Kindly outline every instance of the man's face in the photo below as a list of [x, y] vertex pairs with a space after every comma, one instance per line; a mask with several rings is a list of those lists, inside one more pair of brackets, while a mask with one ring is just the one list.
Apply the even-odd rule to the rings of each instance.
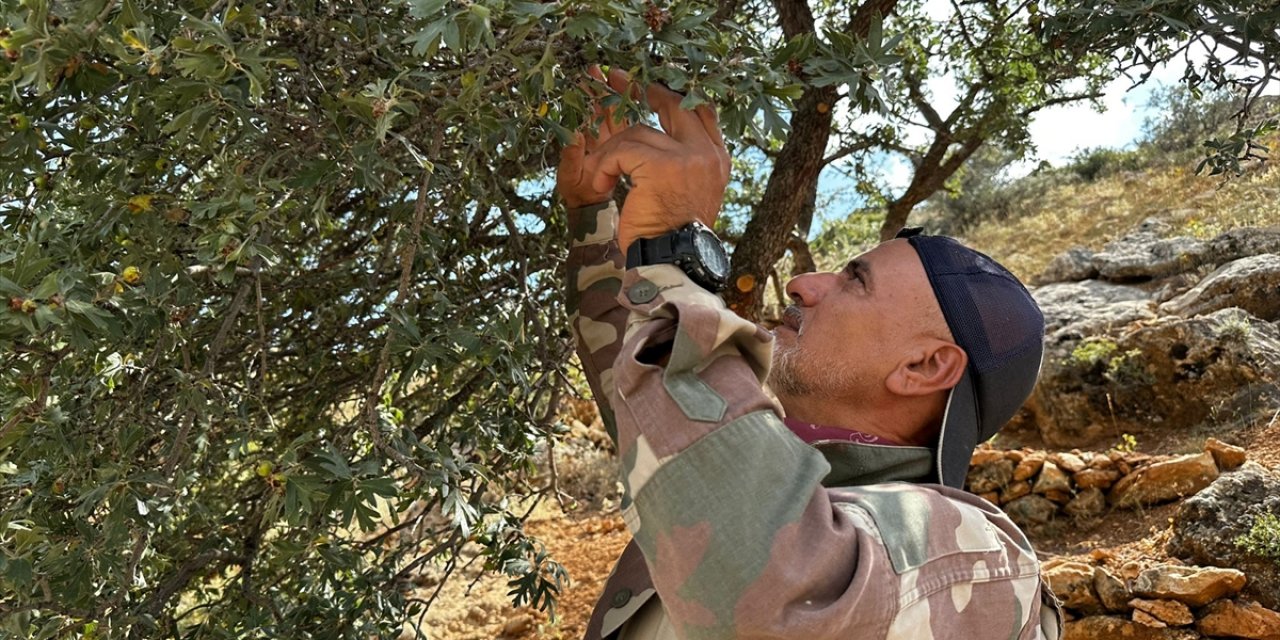
[[833, 400], [855, 404], [870, 402], [885, 393], [884, 381], [921, 336], [940, 337], [948, 332], [918, 255], [906, 240], [891, 240], [853, 259], [843, 271], [807, 274], [791, 279], [786, 288], [793, 305], [783, 313], [783, 323], [775, 329], [774, 360], [768, 383], [790, 413], [794, 404]]

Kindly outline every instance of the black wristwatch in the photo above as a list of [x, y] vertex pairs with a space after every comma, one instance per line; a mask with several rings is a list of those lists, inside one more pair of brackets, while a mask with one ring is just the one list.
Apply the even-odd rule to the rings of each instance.
[[718, 292], [726, 287], [730, 264], [728, 256], [721, 241], [707, 226], [696, 221], [660, 237], [634, 240], [627, 250], [626, 265], [628, 269], [640, 266], [672, 263], [681, 268], [695, 283], [713, 292]]

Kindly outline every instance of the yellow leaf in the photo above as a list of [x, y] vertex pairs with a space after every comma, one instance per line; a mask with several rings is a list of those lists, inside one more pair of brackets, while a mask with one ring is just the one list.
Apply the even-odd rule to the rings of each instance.
[[130, 266], [125, 268], [121, 274], [121, 278], [126, 284], [135, 285], [142, 281], [142, 272], [135, 266]]
[[153, 207], [152, 202], [154, 195], [136, 195], [128, 199], [127, 205], [131, 212], [136, 214], [151, 211]]
[[126, 32], [123, 36], [123, 43], [132, 48], [141, 51], [146, 51], [147, 49], [146, 45], [132, 32]]
[[548, 114], [549, 110], [549, 106], [546, 102], [542, 102], [539, 106], [537, 110], [537, 117], [544, 117]]

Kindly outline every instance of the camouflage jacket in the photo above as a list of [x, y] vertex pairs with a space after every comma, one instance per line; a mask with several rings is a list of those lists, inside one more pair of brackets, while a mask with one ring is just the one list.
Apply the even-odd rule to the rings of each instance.
[[1061, 627], [1055, 605], [1043, 604], [1038, 561], [1026, 538], [999, 509], [971, 494], [939, 485], [908, 482], [930, 476], [933, 460], [928, 448], [832, 443], [808, 446], [782, 425], [779, 408], [761, 389], [771, 357], [771, 334], [736, 315], [671, 264], [626, 270], [615, 240], [616, 208], [607, 203], [570, 212], [569, 294], [580, 358], [621, 460], [624, 519], [634, 538], [611, 575], [588, 628], [587, 638], [851, 638], [963, 638], [1058, 639]]

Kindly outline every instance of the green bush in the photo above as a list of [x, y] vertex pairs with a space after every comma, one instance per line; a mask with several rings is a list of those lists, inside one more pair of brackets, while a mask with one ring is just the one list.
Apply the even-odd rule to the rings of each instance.
[[1069, 160], [1063, 169], [1078, 176], [1086, 182], [1092, 182], [1104, 177], [1126, 171], [1135, 171], [1146, 166], [1147, 156], [1141, 149], [1121, 150], [1099, 147], [1077, 151]]
[[1236, 546], [1249, 552], [1272, 560], [1280, 568], [1280, 515], [1269, 513], [1260, 515], [1256, 518], [1248, 533], [1238, 537], [1234, 541]]

